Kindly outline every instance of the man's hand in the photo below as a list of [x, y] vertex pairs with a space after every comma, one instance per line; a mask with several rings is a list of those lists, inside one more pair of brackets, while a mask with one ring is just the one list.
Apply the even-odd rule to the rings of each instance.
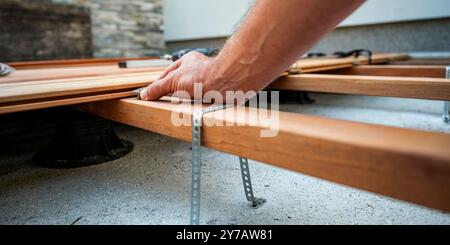
[[177, 91], [186, 91], [193, 99], [194, 93], [194, 83], [200, 83], [203, 85], [204, 91], [215, 90], [220, 91], [223, 86], [221, 86], [221, 82], [216, 79], [213, 75], [214, 58], [209, 58], [198, 52], [192, 51], [182, 57], [168, 67], [159, 78], [145, 89], [141, 91], [140, 98], [143, 100], [156, 100], [166, 95], [171, 94]]
[[235, 91], [239, 90], [245, 92], [253, 91], [258, 92], [265, 87], [309, 49], [322, 37], [331, 30], [341, 21], [365, 1], [361, 0], [323, 0], [319, 1], [313, 0], [285, 0], [281, 1], [265, 0], [258, 0], [239, 29], [227, 42], [216, 58], [208, 58], [199, 53], [190, 52], [166, 69], [160, 78], [141, 92], [141, 98], [145, 100], [156, 100], [165, 95], [179, 91], [186, 91], [192, 98], [194, 94], [194, 83], [201, 83], [203, 88], [203, 94], [209, 91], [217, 91], [223, 95], [228, 91]]

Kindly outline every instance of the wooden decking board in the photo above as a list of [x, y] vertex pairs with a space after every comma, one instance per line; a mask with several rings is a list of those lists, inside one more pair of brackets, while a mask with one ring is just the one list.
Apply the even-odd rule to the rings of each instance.
[[412, 77], [417, 77], [440, 78], [445, 78], [445, 74], [446, 66], [432, 65], [373, 65], [362, 65], [358, 66], [355, 66], [348, 68], [325, 71], [320, 72], [326, 74], [351, 75], [380, 76], [389, 76]]
[[450, 80], [442, 78], [397, 77], [375, 76], [338, 75], [318, 74], [302, 74], [300, 75], [293, 75], [281, 77], [269, 86], [273, 89], [280, 89], [298, 91], [328, 92], [332, 93], [353, 94], [363, 95], [386, 96], [423, 99], [442, 100], [450, 100]]
[[[50, 104], [50, 99], [62, 96], [68, 96], [73, 97], [78, 96], [82, 97], [87, 93], [104, 92], [117, 90], [126, 88], [132, 90], [139, 87], [145, 86], [156, 80], [164, 69], [164, 67], [127, 69], [121, 69], [116, 66], [118, 59], [102, 59], [100, 60], [86, 60], [66, 61], [44, 62], [27, 62], [22, 64], [18, 63], [15, 65], [22, 65], [22, 69], [6, 77], [0, 78], [0, 105], [8, 105], [8, 108], [3, 108], [3, 113], [12, 112], [13, 108], [23, 110], [37, 108], [37, 103], [30, 103], [30, 107], [27, 109], [26, 102], [28, 101], [47, 98], [45, 104], [42, 99], [39, 104], [39, 109], [43, 106], [64, 105], [65, 100], [69, 104], [67, 99], [55, 101]], [[298, 60], [295, 65], [301, 73], [315, 72], [352, 66], [356, 58], [350, 57], [345, 58], [315, 58]], [[373, 54], [373, 63], [384, 62], [395, 59], [405, 59], [407, 56], [403, 54]], [[364, 64], [368, 62], [367, 57], [361, 57], [357, 59], [359, 64]], [[28, 69], [34, 65], [39, 67], [45, 65], [47, 68]], [[78, 65], [86, 64], [86, 66], [80, 67], [74, 67], [73, 64]], [[109, 62], [109, 65], [98, 65], [102, 62]], [[107, 96], [103, 95], [95, 98], [99, 99], [108, 97]], [[69, 103], [77, 101], [72, 98]], [[292, 79], [291, 75], [284, 79]], [[117, 94], [113, 97], [119, 98]], [[83, 98], [78, 101], [85, 101]]]
[[389, 61], [389, 64], [396, 65], [446, 65], [444, 66], [450, 65], [450, 58], [413, 58], [415, 59], [401, 60], [393, 60]]
[[116, 64], [120, 61], [125, 60], [138, 60], [153, 59], [157, 59], [160, 57], [152, 56], [151, 57], [131, 58], [126, 57], [120, 58], [96, 58], [80, 59], [58, 60], [29, 61], [23, 62], [9, 62], [8, 64], [17, 69], [29, 69], [44, 68], [67, 67], [89, 66], [106, 65]]
[[31, 85], [27, 84], [25, 85], [21, 84], [0, 86], [0, 103], [43, 98], [70, 95], [82, 94], [91, 92], [106, 91], [129, 88], [130, 90], [147, 85], [159, 77], [160, 73], [142, 73], [138, 74], [133, 74], [129, 76], [115, 76], [95, 78], [90, 78], [70, 79], [50, 81], [48, 84], [35, 84]]
[[134, 96], [133, 92], [128, 89], [122, 89], [122, 90], [102, 92], [82, 94], [78, 94], [74, 96], [60, 96], [48, 98], [25, 100], [27, 101], [12, 102], [0, 104], [0, 115], [15, 112], [25, 111], [48, 108], [52, 107], [72, 105], [90, 102], [106, 100], [117, 99], [125, 98]]
[[12, 84], [26, 82], [31, 82], [42, 81], [44, 82], [62, 79], [75, 78], [96, 77], [100, 76], [121, 75], [135, 74], [140, 73], [159, 72], [161, 73], [165, 67], [139, 68], [128, 68], [126, 69], [120, 68], [116, 65], [104, 65], [100, 66], [72, 67], [51, 68], [31, 69], [19, 70], [11, 74], [6, 77], [0, 78], [0, 85], [7, 84]]

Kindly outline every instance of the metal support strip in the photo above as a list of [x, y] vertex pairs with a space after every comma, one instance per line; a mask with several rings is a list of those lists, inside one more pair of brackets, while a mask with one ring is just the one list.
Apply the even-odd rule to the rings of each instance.
[[[190, 225], [198, 225], [200, 217], [201, 185], [201, 134], [202, 118], [204, 114], [218, 110], [224, 109], [233, 106], [231, 105], [216, 105], [208, 107], [204, 110], [200, 110], [193, 113], [192, 123], [192, 175], [191, 198], [191, 210]], [[249, 167], [247, 158], [239, 157], [241, 171], [244, 189], [247, 200], [251, 202], [252, 207], [257, 208], [267, 201], [261, 198], [254, 198]]]
[[218, 110], [224, 109], [233, 106], [231, 105], [214, 105], [202, 110], [196, 111], [193, 113], [192, 124], [192, 174], [191, 199], [191, 210], [190, 225], [198, 225], [200, 216], [200, 205], [201, 183], [201, 134], [202, 118], [204, 114]]
[[251, 180], [250, 171], [247, 158], [239, 157], [241, 171], [244, 189], [245, 195], [248, 201], [250, 201], [253, 208], [257, 208], [259, 207], [266, 202], [266, 200], [262, 198], [256, 198], [254, 197], [252, 185]]
[[[442, 115], [444, 123], [449, 123], [450, 121], [450, 117], [449, 113], [450, 107], [450, 101], [444, 101], [444, 106], [443, 117]], [[446, 78], [449, 79], [450, 79], [450, 66], [447, 66], [446, 69]]]
[[6, 64], [0, 63], [0, 77], [9, 75], [11, 73], [16, 71], [15, 69], [10, 66]]

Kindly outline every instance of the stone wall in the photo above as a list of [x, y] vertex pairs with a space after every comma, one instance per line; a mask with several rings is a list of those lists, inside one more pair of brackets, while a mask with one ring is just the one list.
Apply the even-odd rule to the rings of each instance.
[[89, 9], [81, 7], [66, 6], [56, 5], [48, 3], [29, 0], [1, 0], [0, 7], [0, 62], [37, 60], [58, 59], [85, 58], [92, 57], [90, 14]]
[[165, 48], [163, 36], [163, 17], [162, 13], [163, 5], [163, 0], [49, 0], [55, 3], [63, 3], [86, 7], [90, 8], [91, 13], [93, 44], [95, 57], [116, 57], [120, 56], [133, 57], [138, 57], [156, 55], [161, 54]]

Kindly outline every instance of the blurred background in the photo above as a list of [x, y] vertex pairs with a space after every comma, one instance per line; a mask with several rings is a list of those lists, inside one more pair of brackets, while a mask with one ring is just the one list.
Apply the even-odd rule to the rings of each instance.
[[[0, 0], [0, 60], [4, 62], [14, 61], [102, 57], [140, 57], [158, 55], [188, 47], [220, 47], [233, 32], [241, 21], [252, 4], [252, 0], [225, 0], [219, 1], [197, 0], [12, 0]], [[362, 7], [347, 19], [317, 45], [312, 50], [327, 53], [342, 50], [349, 50], [357, 48], [365, 48], [382, 52], [417, 52], [446, 51], [450, 50], [450, 9], [448, 0], [398, 0], [394, 1], [384, 0], [368, 0]], [[321, 28], [319, 24], [310, 28]]]

